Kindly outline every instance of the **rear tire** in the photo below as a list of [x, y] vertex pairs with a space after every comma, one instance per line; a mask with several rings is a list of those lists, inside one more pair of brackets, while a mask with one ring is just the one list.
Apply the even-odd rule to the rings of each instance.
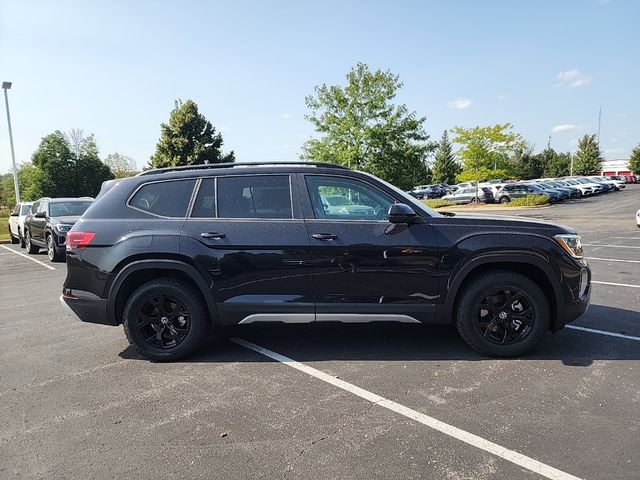
[[509, 197], [504, 196], [499, 198], [499, 203], [504, 204], [511, 202]]
[[31, 254], [35, 254], [39, 253], [39, 247], [35, 246], [31, 241], [31, 236], [29, 230], [26, 230], [25, 235], [25, 246], [27, 253]]
[[19, 245], [21, 248], [25, 248], [25, 241], [24, 237], [22, 233], [19, 228], [18, 232], [19, 234]]
[[455, 323], [458, 331], [467, 344], [480, 353], [496, 357], [512, 357], [521, 355], [535, 347], [542, 339], [549, 327], [550, 319], [549, 305], [544, 294], [537, 284], [525, 276], [509, 271], [493, 271], [474, 278], [464, 289], [458, 299], [455, 315]]
[[10, 227], [9, 229], [9, 237], [10, 235], [11, 244], [17, 244], [19, 243], [19, 239], [15, 237], [12, 233]]
[[200, 296], [189, 287], [179, 281], [167, 278], [163, 278], [143, 284], [127, 300], [123, 314], [123, 327], [130, 344], [142, 355], [151, 360], [164, 362], [180, 360], [192, 354], [201, 344], [205, 338], [210, 325], [208, 311]]

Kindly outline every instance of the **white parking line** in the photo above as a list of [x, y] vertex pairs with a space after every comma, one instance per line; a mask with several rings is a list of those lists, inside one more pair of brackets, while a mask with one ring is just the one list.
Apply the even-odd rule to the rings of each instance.
[[55, 268], [42, 262], [23, 253], [19, 252], [16, 251], [4, 245], [0, 245], [0, 247], [1, 247], [15, 254], [30, 260], [50, 270], [56, 270]]
[[640, 240], [640, 237], [631, 237], [617, 236], [613, 236], [608, 238], [617, 239], [627, 239], [636, 240]]
[[579, 478], [497, 444], [404, 406], [342, 380], [292, 359], [240, 338], [234, 337], [230, 341], [263, 355], [362, 398], [374, 404], [416, 421], [426, 426], [527, 469], [547, 478], [557, 480], [580, 480]]
[[640, 260], [629, 260], [619, 259], [601, 258], [588, 256], [588, 260], [592, 260], [607, 261], [614, 262], [635, 263], [640, 263]]
[[586, 244], [582, 244], [583, 246], [596, 247], [616, 248], [635, 249], [640, 249], [640, 246], [629, 246], [613, 245], [593, 244], [588, 244], [584, 243]]
[[591, 283], [598, 284], [626, 287], [633, 288], [640, 288], [640, 285], [625, 284], [619, 283], [610, 282], [596, 281], [592, 280]]
[[632, 336], [611, 332], [583, 327], [571, 325], [566, 325], [566, 328], [576, 330], [582, 331], [595, 334], [620, 338], [628, 339], [629, 340], [640, 341], [640, 337]]

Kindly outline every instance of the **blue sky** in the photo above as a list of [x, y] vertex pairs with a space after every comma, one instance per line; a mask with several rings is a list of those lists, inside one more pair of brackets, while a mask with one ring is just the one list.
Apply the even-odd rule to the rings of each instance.
[[[304, 98], [320, 83], [343, 83], [348, 69], [359, 61], [398, 74], [405, 85], [396, 99], [427, 119], [425, 126], [432, 138], [438, 138], [444, 129], [509, 122], [539, 150], [544, 147], [550, 134], [553, 148], [573, 151], [580, 135], [597, 131], [598, 108], [602, 106], [601, 146], [607, 158], [624, 158], [640, 140], [640, 2], [634, 0], [516, 1], [239, 1], [30, 1], [0, 0], [0, 80], [14, 82], [9, 94], [17, 161], [28, 161], [43, 136], [55, 130], [81, 129], [95, 134], [102, 157], [115, 151], [132, 156], [140, 166], [146, 164], [176, 98], [193, 99], [226, 140], [224, 150], [234, 149], [239, 161], [297, 160], [301, 144], [314, 133], [305, 116]], [[0, 119], [0, 173], [10, 170], [10, 155], [4, 105]]]

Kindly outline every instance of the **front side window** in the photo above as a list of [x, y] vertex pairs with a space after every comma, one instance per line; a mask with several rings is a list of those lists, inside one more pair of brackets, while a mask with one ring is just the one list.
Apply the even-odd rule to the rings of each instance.
[[181, 218], [186, 216], [187, 211], [195, 183], [194, 179], [187, 180], [167, 181], [151, 183], [141, 186], [131, 199], [129, 205], [134, 208], [156, 215], [166, 217]]
[[355, 179], [335, 177], [328, 177], [310, 175], [305, 178], [313, 209], [315, 219], [355, 220], [360, 221], [386, 220], [389, 207], [396, 201], [374, 187]]
[[219, 177], [217, 181], [217, 209], [219, 218], [255, 218], [278, 219], [289, 219], [293, 217], [289, 175], [247, 175], [234, 177]]
[[31, 207], [30, 212], [33, 214], [37, 213], [39, 208], [40, 202], [38, 201], [39, 202], [35, 202]]
[[27, 215], [29, 212], [31, 208], [31, 206], [29, 205], [23, 205], [21, 206], [20, 215]]

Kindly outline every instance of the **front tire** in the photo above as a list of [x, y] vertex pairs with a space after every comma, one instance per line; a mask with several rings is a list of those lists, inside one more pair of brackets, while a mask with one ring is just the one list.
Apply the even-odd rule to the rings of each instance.
[[510, 202], [510, 198], [505, 196], [501, 197], [500, 196], [499, 203], [504, 204], [508, 203]]
[[195, 351], [201, 344], [209, 328], [210, 322], [206, 307], [199, 295], [183, 283], [173, 279], [163, 278], [143, 284], [132, 294], [126, 303], [123, 314], [123, 327], [130, 344], [141, 354], [150, 360], [159, 361], [175, 361], [186, 357]]
[[36, 246], [32, 244], [31, 238], [30, 231], [26, 229], [25, 236], [25, 246], [27, 253], [32, 254], [37, 254], [39, 251], [39, 247]]
[[10, 227], [9, 229], [9, 233], [11, 244], [17, 244], [19, 243], [19, 239], [15, 237], [11, 231]]
[[512, 357], [521, 355], [535, 347], [542, 339], [548, 329], [550, 321], [550, 312], [548, 303], [544, 294], [537, 284], [525, 276], [510, 271], [492, 271], [486, 274], [474, 278], [463, 291], [457, 303], [455, 318], [456, 327], [467, 344], [480, 353], [496, 357]]
[[55, 245], [55, 241], [52, 234], [48, 234], [46, 238], [47, 252], [48, 257], [51, 262], [62, 262], [65, 258], [64, 252], [61, 253]]

